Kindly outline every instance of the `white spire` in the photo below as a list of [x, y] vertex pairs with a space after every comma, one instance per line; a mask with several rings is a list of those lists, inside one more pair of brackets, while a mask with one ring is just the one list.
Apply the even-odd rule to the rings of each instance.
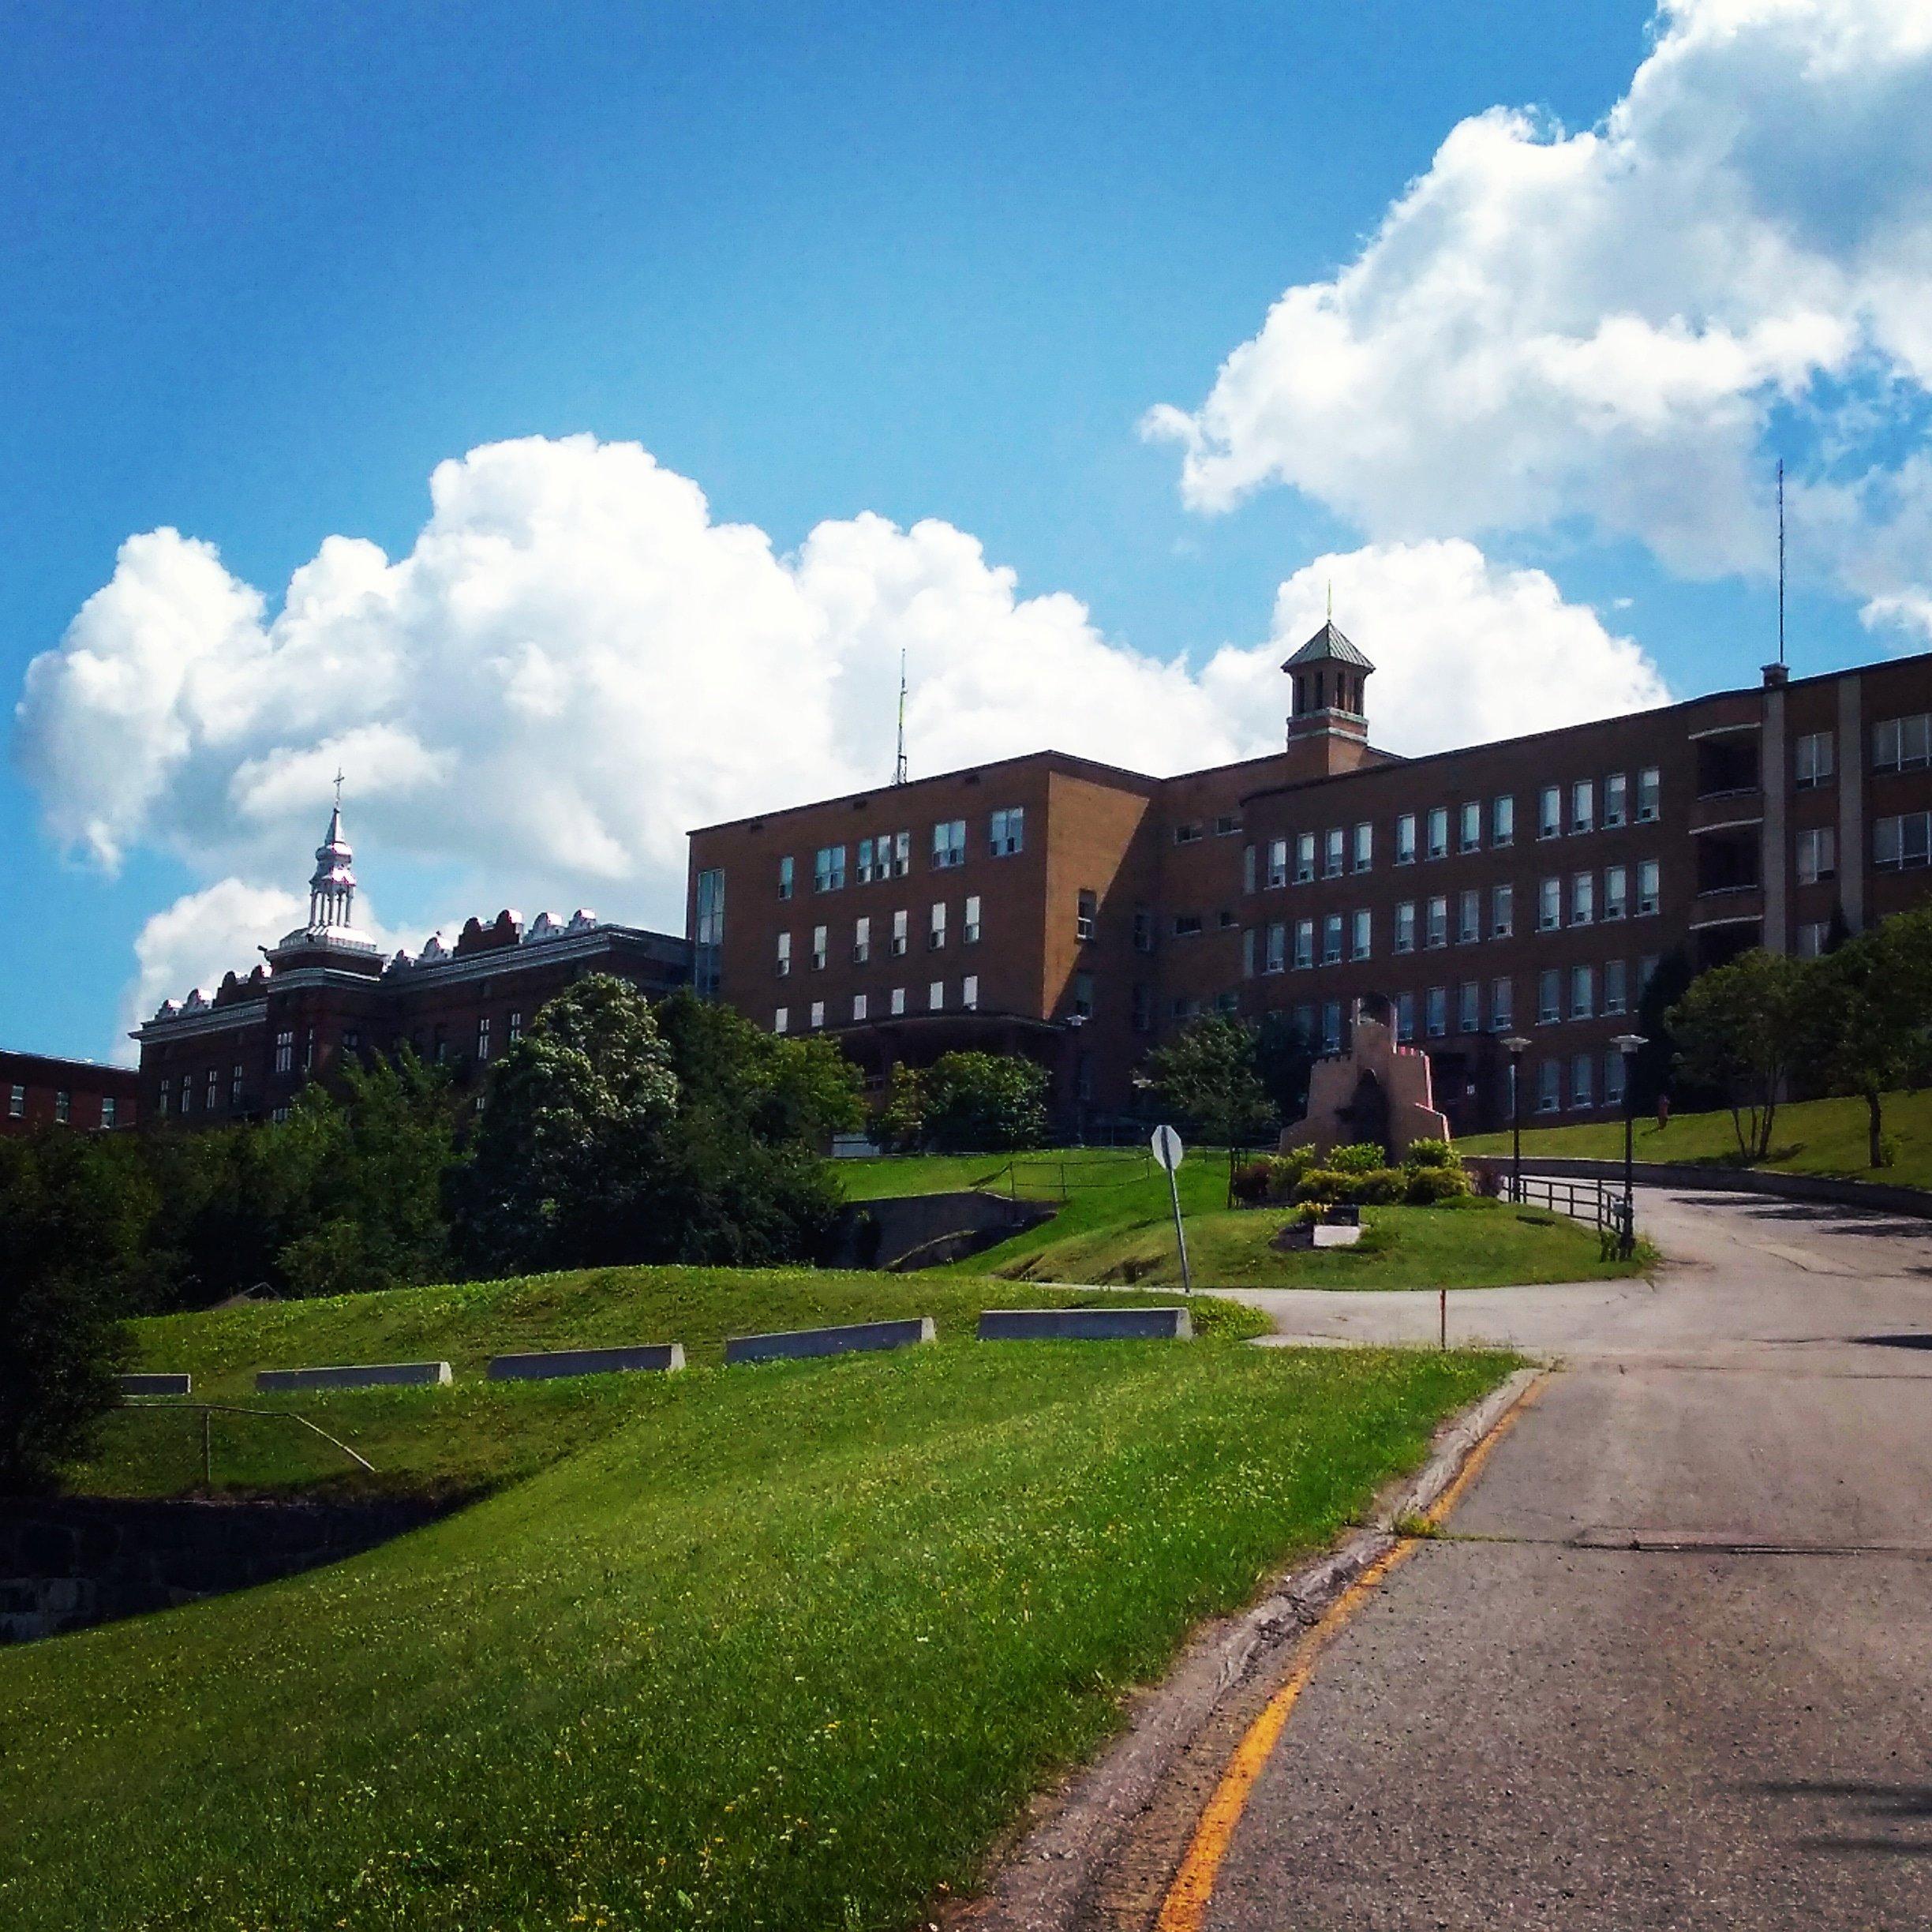
[[343, 835], [340, 797], [343, 777], [339, 769], [334, 781], [336, 796], [325, 840], [316, 852], [316, 866], [310, 880], [309, 931], [350, 928], [356, 882], [352, 866], [352, 852]]

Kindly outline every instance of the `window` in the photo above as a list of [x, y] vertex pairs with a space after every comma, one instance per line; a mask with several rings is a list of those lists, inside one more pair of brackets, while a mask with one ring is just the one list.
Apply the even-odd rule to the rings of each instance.
[[1595, 877], [1593, 872], [1580, 872], [1573, 875], [1571, 882], [1570, 923], [1574, 927], [1593, 923], [1595, 915]]
[[1340, 876], [1344, 871], [1346, 834], [1342, 827], [1329, 828], [1325, 833], [1324, 876], [1329, 878]]
[[1315, 877], [1316, 839], [1312, 832], [1297, 835], [1295, 877], [1296, 883], [1308, 883]]
[[866, 993], [859, 992], [852, 995], [852, 1019], [855, 1023], [865, 1021], [868, 1016], [868, 997]]
[[1553, 1024], [1561, 1020], [1561, 975], [1559, 968], [1551, 968], [1542, 969], [1538, 976], [1538, 1024]]
[[1561, 788], [1556, 785], [1545, 785], [1541, 788], [1539, 794], [1538, 836], [1541, 840], [1559, 837], [1561, 831]]
[[1370, 822], [1361, 822], [1354, 826], [1352, 858], [1353, 869], [1357, 873], [1366, 873], [1372, 868], [1373, 827]]
[[1481, 990], [1480, 983], [1463, 983], [1460, 989], [1458, 1005], [1458, 1027], [1461, 1032], [1473, 1034], [1481, 1032]]
[[1023, 851], [1024, 839], [1024, 808], [1012, 807], [992, 813], [989, 842], [991, 856], [997, 857], [1017, 855]]
[[788, 1007], [781, 1005], [775, 1009], [773, 1030], [775, 1034], [782, 1035], [788, 1032], [789, 1018]]
[[795, 878], [794, 859], [790, 856], [784, 856], [779, 860], [777, 897], [782, 901], [788, 901], [794, 897]]
[[892, 988], [889, 997], [889, 1012], [893, 1017], [903, 1016], [907, 1009], [907, 992], [904, 987]]
[[1213, 824], [1215, 837], [1226, 837], [1237, 835], [1242, 828], [1242, 822], [1237, 813], [1218, 814]]
[[286, 1103], [276, 1106], [272, 1110], [271, 1118], [274, 1123], [279, 1125], [286, 1124], [290, 1117], [290, 1109]]
[[908, 950], [909, 915], [906, 910], [900, 909], [893, 912], [889, 956], [895, 957], [904, 957]]
[[104, 1130], [110, 1130], [117, 1125], [118, 1099], [114, 1095], [103, 1095], [100, 1105], [100, 1126]]
[[811, 942], [811, 965], [814, 972], [824, 971], [827, 964], [829, 942], [829, 928], [822, 924], [813, 927]]
[[1932, 713], [1881, 721], [1874, 725], [1873, 737], [1873, 766], [1877, 771], [1893, 771], [1924, 768], [1932, 761]]
[[1232, 909], [1226, 908], [1219, 909], [1217, 915], [1217, 924], [1219, 930], [1232, 930], [1237, 923], [1236, 915]]
[[1932, 815], [1923, 811], [1878, 818], [1874, 823], [1874, 864], [1877, 868], [1893, 870], [1912, 869], [1926, 866], [1932, 858], [1928, 848], [1932, 845]]
[[1606, 776], [1604, 784], [1602, 824], [1605, 829], [1614, 829], [1624, 825], [1627, 814], [1627, 778], [1626, 773], [1616, 773]]
[[1606, 1106], [1621, 1106], [1625, 1093], [1625, 1071], [1624, 1056], [1619, 1050], [1612, 1047], [1605, 1052], [1604, 1073], [1604, 1102]]
[[962, 937], [962, 943], [969, 945], [979, 943], [981, 934], [981, 903], [979, 895], [968, 895], [965, 901]]
[[[24, 1084], [14, 1083], [9, 1088], [8, 1113], [10, 1118], [19, 1119], [24, 1117], [26, 1090]], [[167, 1106], [167, 1084], [163, 1081], [162, 1089], [163, 1109]]]
[[1297, 969], [1309, 969], [1314, 964], [1314, 925], [1312, 919], [1303, 919], [1296, 922], [1294, 963]]
[[1094, 978], [1091, 973], [1081, 972], [1075, 975], [1073, 983], [1073, 1010], [1075, 1016], [1084, 1019], [1091, 1019], [1094, 1010]]
[[1636, 910], [1639, 916], [1656, 914], [1659, 910], [1661, 901], [1661, 875], [1659, 863], [1653, 859], [1640, 862], [1638, 870], [1638, 902]]
[[1606, 1016], [1621, 1015], [1627, 1010], [1627, 969], [1626, 961], [1617, 960], [1607, 962], [1604, 968], [1603, 993], [1603, 1011]]
[[1199, 822], [1174, 825], [1172, 831], [1173, 842], [1178, 846], [1198, 842], [1203, 836], [1203, 829]]
[[1493, 799], [1492, 807], [1492, 844], [1496, 847], [1508, 847], [1514, 843], [1514, 795], [1500, 795]]
[[1412, 812], [1399, 814], [1396, 821], [1395, 863], [1400, 865], [1415, 863], [1417, 848], [1417, 826], [1415, 816]]
[[1412, 1043], [1415, 1036], [1415, 1005], [1413, 993], [1405, 991], [1396, 996], [1396, 1028], [1398, 1041], [1401, 1043]]
[[822, 1029], [825, 1023], [825, 1002], [822, 1000], [812, 1002], [810, 1009], [810, 1025], [812, 1030]]
[[1340, 1002], [1331, 1000], [1324, 1003], [1322, 1012], [1322, 1028], [1323, 1051], [1327, 1054], [1335, 1054], [1340, 1050], [1342, 1038], [1342, 1015]]
[[942, 1011], [944, 1007], [944, 983], [941, 979], [929, 983], [928, 996], [929, 1010], [934, 1012]]
[[[237, 1062], [233, 1065], [230, 1075], [229, 1103], [231, 1110], [239, 1109], [242, 1103], [244, 1076], [243, 1063]], [[513, 1031], [511, 1037], [514, 1044], [515, 1035]]]
[[184, 1075], [180, 1087], [178, 1096], [178, 1112], [184, 1116], [190, 1111], [192, 1099], [192, 1091], [190, 1077]]
[[930, 912], [928, 940], [928, 951], [942, 950], [945, 945], [947, 929], [947, 908], [945, 902], [933, 902]]
[[1491, 991], [1491, 1028], [1496, 1032], [1507, 1032], [1513, 1024], [1513, 979], [1506, 977], [1496, 979], [1492, 983]]
[[964, 819], [955, 819], [935, 824], [932, 830], [931, 866], [935, 870], [953, 869], [964, 865], [966, 859], [967, 830]]
[[1428, 857], [1432, 860], [1446, 857], [1449, 848], [1448, 812], [1446, 807], [1430, 808], [1428, 815]]
[[1234, 991], [1224, 990], [1215, 995], [1215, 1005], [1216, 1012], [1224, 1017], [1232, 1017], [1237, 1014], [1239, 1009], [1239, 995]]
[[789, 976], [792, 965], [792, 935], [788, 932], [782, 932], [777, 935], [775, 966], [775, 976], [783, 978]]
[[[511, 1013], [508, 1017], [507, 1036], [509, 1045], [515, 1046], [519, 1042], [522, 1032], [522, 1016], [519, 1009]], [[240, 1070], [238, 1067], [237, 1070], [238, 1078]]]
[[1271, 841], [1268, 848], [1267, 882], [1269, 889], [1284, 886], [1288, 883], [1288, 841], [1285, 837]]
[[213, 1111], [218, 1107], [219, 1102], [219, 1076], [218, 1069], [211, 1066], [207, 1071], [203, 1102], [204, 1110]]
[[1076, 897], [1076, 937], [1080, 942], [1091, 942], [1095, 937], [1097, 909], [1097, 893], [1091, 889], [1080, 889]]
[[[491, 1021], [489, 1016], [478, 1017], [475, 1057], [479, 1064], [487, 1062], [490, 1055]], [[212, 1104], [213, 1075], [210, 1073], [211, 1104]]]
[[1173, 934], [1177, 938], [1198, 936], [1203, 930], [1203, 919], [1199, 913], [1175, 915], [1172, 923]]
[[274, 1070], [278, 1074], [286, 1074], [294, 1071], [294, 1035], [292, 1029], [283, 1029], [276, 1034], [274, 1058]]
[[1286, 927], [1285, 923], [1277, 921], [1267, 927], [1264, 958], [1264, 971], [1271, 974], [1278, 974], [1285, 971], [1286, 953]]
[[1572, 1108], [1586, 1109], [1593, 1106], [1593, 1085], [1594, 1055], [1580, 1053], [1573, 1058], [1571, 1103]]
[[1574, 1020], [1588, 1019], [1595, 1016], [1595, 970], [1589, 965], [1575, 965], [1570, 971], [1570, 1017]]
[[1592, 780], [1582, 780], [1574, 782], [1571, 789], [1571, 831], [1572, 834], [1586, 833], [1595, 829], [1595, 785]]
[[1481, 889], [1471, 888], [1462, 890], [1459, 900], [1458, 938], [1460, 944], [1477, 943], [1482, 937]]
[[699, 874], [696, 886], [695, 940], [699, 953], [694, 964], [695, 988], [701, 997], [715, 997], [719, 984], [717, 950], [724, 938], [725, 876], [723, 869], [710, 869]]
[[1539, 1065], [1537, 1110], [1542, 1112], [1559, 1110], [1561, 1103], [1562, 1065], [1559, 1061], [1544, 1061]]
[[1251, 927], [1242, 932], [1242, 968], [1244, 978], [1252, 978], [1256, 975], [1257, 958], [1257, 938], [1256, 930]]
[[1367, 909], [1357, 909], [1352, 915], [1351, 958], [1357, 962], [1370, 959], [1372, 951], [1372, 913]]
[[1492, 937], [1500, 939], [1513, 935], [1513, 885], [1507, 882], [1496, 885], [1492, 891]]
[[[159, 1083], [159, 1106], [161, 1114], [165, 1116], [170, 1110], [172, 1089], [172, 1082], [165, 1079]], [[24, 1089], [19, 1089], [22, 1094], [24, 1099]]]
[[1151, 1031], [1152, 1025], [1152, 1004], [1151, 990], [1144, 983], [1136, 983], [1132, 988], [1132, 1024], [1134, 1032], [1144, 1034]]
[[1605, 867], [1604, 876], [1604, 901], [1601, 915], [1605, 921], [1623, 919], [1627, 911], [1627, 868], [1621, 864]]
[[66, 1123], [69, 1121], [71, 1113], [71, 1095], [68, 1090], [56, 1090], [54, 1117], [58, 1122]]
[[1445, 896], [1435, 896], [1428, 900], [1426, 912], [1425, 943], [1431, 949], [1447, 945], [1448, 937], [1447, 901]]
[[1252, 893], [1257, 889], [1257, 848], [1252, 843], [1243, 849], [1243, 890], [1245, 893]]
[[1140, 953], [1151, 953], [1154, 946], [1154, 918], [1151, 911], [1142, 907], [1136, 908], [1133, 915], [1133, 930], [1134, 949]]
[[342, 1039], [342, 1050], [345, 1054], [352, 1054], [358, 1050], [361, 1044], [359, 1031], [356, 1029], [345, 1029]]
[[1480, 801], [1473, 800], [1463, 803], [1459, 810], [1459, 848], [1465, 854], [1480, 849], [1481, 841], [1481, 808]]
[[820, 893], [843, 889], [846, 882], [846, 847], [840, 844], [818, 848], [814, 857], [814, 889]]
[[871, 919], [868, 915], [857, 918], [855, 922], [852, 955], [853, 964], [862, 965], [869, 963], [871, 949]]
[[1661, 808], [1661, 775], [1658, 767], [1648, 767], [1641, 771], [1638, 780], [1637, 822], [1653, 822], [1659, 818]]
[[1444, 1037], [1447, 1029], [1447, 992], [1444, 987], [1432, 987], [1427, 990], [1425, 1007], [1427, 1035], [1431, 1039]]
[[1833, 740], [1830, 733], [1822, 732], [1801, 735], [1795, 739], [1793, 749], [1794, 788], [1802, 790], [1818, 788], [1829, 783], [1833, 773]]
[[1395, 909], [1393, 949], [1398, 954], [1411, 953], [1414, 950], [1416, 935], [1416, 908], [1413, 900], [1398, 903]]
[[313, 1069], [315, 1060], [316, 1039], [316, 1030], [313, 1026], [305, 1030], [304, 1045], [303, 1065], [305, 1072]]
[[1638, 979], [1638, 989], [1640, 994], [1654, 979], [1661, 962], [1659, 955], [1647, 955], [1640, 959]]
[[1561, 924], [1561, 880], [1556, 878], [1545, 878], [1540, 883], [1538, 906], [1538, 930], [1546, 931], [1557, 929]]
[[1802, 829], [1797, 839], [1797, 876], [1799, 885], [1813, 885], [1836, 877], [1835, 831], [1830, 827]]
[[977, 975], [967, 975], [962, 980], [962, 1006], [967, 1011], [976, 1011], [979, 1005], [979, 978]]
[[1341, 962], [1343, 952], [1343, 919], [1340, 912], [1325, 915], [1323, 920], [1322, 961], [1326, 965]]
[[1797, 927], [1796, 942], [1796, 956], [1801, 959], [1812, 960], [1824, 955], [1829, 940], [1829, 922], [1812, 922], [1802, 923]]

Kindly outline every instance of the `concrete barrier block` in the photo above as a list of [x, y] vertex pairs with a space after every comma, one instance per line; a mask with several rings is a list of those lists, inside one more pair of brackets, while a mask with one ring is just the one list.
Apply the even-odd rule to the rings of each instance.
[[1185, 1339], [1193, 1335], [1190, 1316], [1185, 1308], [1131, 1306], [1118, 1308], [1073, 1308], [983, 1311], [977, 1330], [979, 1339]]
[[931, 1317], [918, 1317], [732, 1338], [725, 1343], [724, 1359], [727, 1364], [771, 1360], [824, 1357], [852, 1352], [889, 1350], [934, 1341], [936, 1331]]
[[120, 1393], [125, 1397], [186, 1396], [192, 1392], [192, 1375], [184, 1372], [135, 1372], [118, 1376]]
[[257, 1372], [255, 1385], [259, 1392], [398, 1385], [449, 1384], [453, 1378], [448, 1361], [421, 1362], [318, 1367]]
[[674, 1343], [504, 1354], [491, 1358], [487, 1367], [488, 1379], [510, 1380], [537, 1380], [629, 1372], [672, 1372], [685, 1368], [683, 1346]]

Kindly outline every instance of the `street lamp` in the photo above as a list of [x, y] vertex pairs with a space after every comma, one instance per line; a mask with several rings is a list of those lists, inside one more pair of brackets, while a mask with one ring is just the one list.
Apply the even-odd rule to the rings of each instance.
[[1511, 1198], [1515, 1205], [1522, 1203], [1522, 1168], [1520, 1088], [1519, 1078], [1521, 1057], [1531, 1043], [1526, 1037], [1511, 1034], [1503, 1038], [1499, 1043], [1509, 1055], [1513, 1144]]
[[1625, 1133], [1623, 1220], [1619, 1249], [1626, 1260], [1634, 1252], [1634, 1062], [1635, 1054], [1648, 1043], [1646, 1037], [1627, 1032], [1614, 1037], [1611, 1043], [1623, 1054], [1623, 1091]]

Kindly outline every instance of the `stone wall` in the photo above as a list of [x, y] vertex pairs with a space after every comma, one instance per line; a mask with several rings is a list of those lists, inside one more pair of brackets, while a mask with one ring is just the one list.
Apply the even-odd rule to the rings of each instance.
[[1054, 1211], [1052, 1204], [975, 1191], [961, 1191], [855, 1202], [847, 1208], [833, 1264], [842, 1267], [893, 1269], [957, 1260], [1038, 1224]]

